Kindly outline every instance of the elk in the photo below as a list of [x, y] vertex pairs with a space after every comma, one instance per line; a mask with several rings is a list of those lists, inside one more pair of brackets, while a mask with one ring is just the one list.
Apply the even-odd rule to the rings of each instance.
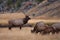
[[27, 23], [31, 18], [27, 15], [25, 15], [25, 18], [21, 19], [9, 20], [8, 22], [10, 26], [9, 25], [9, 30], [11, 30], [12, 26], [19, 26], [20, 28], [21, 29], [23, 25]]
[[34, 32], [38, 33], [39, 32], [43, 32], [48, 26], [44, 24], [46, 23], [42, 22], [37, 22], [36, 25], [35, 25], [33, 30], [31, 30], [32, 34]]
[[55, 23], [51, 25], [54, 29], [54, 33], [58, 33], [60, 30], [60, 22], [56, 23]]

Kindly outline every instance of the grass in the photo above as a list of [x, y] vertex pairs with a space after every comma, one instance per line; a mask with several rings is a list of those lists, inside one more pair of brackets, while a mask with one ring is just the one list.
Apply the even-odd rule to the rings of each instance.
[[39, 34], [31, 33], [31, 29], [33, 28], [27, 27], [23, 28], [21, 30], [18, 28], [12, 28], [12, 30], [8, 30], [8, 28], [0, 28], [0, 40], [60, 40], [60, 33], [56, 34], [52, 34], [42, 35], [38, 33]]
[[[15, 13], [11, 14], [13, 13], [9, 14], [11, 13], [7, 13], [5, 14], [0, 14], [0, 24], [6, 25], [7, 24], [8, 26], [8, 21], [14, 19], [24, 18], [26, 16], [24, 14], [20, 13]], [[49, 25], [51, 25], [56, 22], [60, 22], [60, 20], [56, 19], [57, 20], [53, 19], [55, 20], [51, 19], [32, 19], [28, 21], [28, 23], [34, 26], [34, 23], [35, 25], [37, 21], [38, 22], [42, 21]]]
[[0, 14], [0, 19], [6, 20], [7, 18], [7, 20], [12, 19], [24, 18], [26, 16], [22, 13], [7, 13], [3, 14]]
[[8, 21], [14, 19], [24, 18], [26, 16], [22, 13], [12, 13], [14, 14], [10, 13], [5, 13], [7, 14], [0, 14], [0, 24], [8, 24]]
[[[48, 35], [42, 35], [38, 33], [39, 34], [31, 33], [31, 29], [32, 31], [33, 27], [32, 28], [30, 27], [25, 27], [20, 30], [17, 26], [17, 28], [12, 28], [12, 30], [8, 30], [8, 28], [0, 28], [0, 40], [60, 40], [60, 33], [56, 34], [50, 34], [52, 35], [48, 34], [50, 35], [46, 34]], [[24, 16], [19, 16], [22, 14], [0, 14], [0, 24], [6, 25], [7, 24], [8, 26], [8, 20], [21, 18]], [[46, 24], [51, 25], [55, 22], [59, 22], [60, 20], [48, 20], [36, 19], [33, 19], [29, 20], [28, 24], [29, 23], [33, 26], [37, 23], [35, 22], [44, 21]]]

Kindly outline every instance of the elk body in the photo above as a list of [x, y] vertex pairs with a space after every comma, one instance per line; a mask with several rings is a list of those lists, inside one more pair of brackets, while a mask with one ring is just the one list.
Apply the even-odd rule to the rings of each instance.
[[60, 23], [55, 23], [51, 26], [54, 28], [54, 32], [58, 33], [60, 30]]
[[52, 27], [47, 27], [43, 32], [43, 34], [52, 33], [54, 33], [54, 28]]
[[27, 23], [30, 19], [30, 17], [29, 16], [25, 16], [25, 18], [21, 19], [9, 20], [8, 22], [10, 26], [9, 25], [9, 30], [11, 30], [12, 26], [19, 26], [20, 28], [21, 29], [23, 25]]
[[47, 25], [43, 22], [37, 22], [33, 30], [31, 30], [32, 34], [34, 32], [36, 32], [36, 33], [44, 31], [47, 27]]

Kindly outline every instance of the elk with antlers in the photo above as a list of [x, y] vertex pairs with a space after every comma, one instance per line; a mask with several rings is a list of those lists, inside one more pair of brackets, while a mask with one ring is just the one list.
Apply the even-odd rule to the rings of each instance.
[[20, 26], [20, 30], [22, 26], [28, 22], [31, 18], [27, 15], [25, 13], [25, 18], [21, 19], [9, 20], [8, 22], [10, 26], [9, 25], [9, 30], [11, 30], [12, 26]]

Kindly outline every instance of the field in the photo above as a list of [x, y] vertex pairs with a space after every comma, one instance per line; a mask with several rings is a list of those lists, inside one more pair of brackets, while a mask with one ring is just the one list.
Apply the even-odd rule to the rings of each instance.
[[12, 30], [8, 30], [8, 28], [0, 28], [0, 40], [60, 40], [60, 33], [58, 34], [52, 34], [42, 35], [38, 33], [39, 34], [33, 33], [30, 32], [32, 28], [28, 27], [25, 27], [24, 29], [23, 27], [21, 31], [19, 28], [12, 28]]
[[[6, 27], [2, 28], [0, 28], [0, 40], [60, 40], [60, 33], [56, 34], [52, 34], [42, 35], [40, 33], [36, 34], [37, 33], [31, 33], [31, 30], [34, 28], [32, 27], [24, 27], [20, 30], [17, 26], [17, 28], [12, 28], [12, 30], [8, 30], [8, 27], [4, 28]], [[13, 16], [12, 17], [11, 15], [12, 14], [10, 14], [9, 13], [7, 17], [7, 15], [5, 16], [0, 16], [0, 24], [4, 25], [8, 24], [8, 20], [9, 20], [13, 19]], [[39, 21], [50, 22], [60, 22], [60, 20], [55, 19], [57, 20], [48, 20], [36, 19], [32, 19], [27, 23], [32, 23], [30, 24], [35, 23]], [[20, 17], [18, 16], [19, 15], [15, 16], [17, 14], [13, 14], [12, 15], [13, 15], [14, 15], [14, 16], [14, 20], [15, 19]], [[10, 15], [11, 17], [9, 17], [9, 15]], [[4, 13], [3, 15], [5, 15]], [[2, 14], [1, 13], [1, 15], [2, 15]]]

